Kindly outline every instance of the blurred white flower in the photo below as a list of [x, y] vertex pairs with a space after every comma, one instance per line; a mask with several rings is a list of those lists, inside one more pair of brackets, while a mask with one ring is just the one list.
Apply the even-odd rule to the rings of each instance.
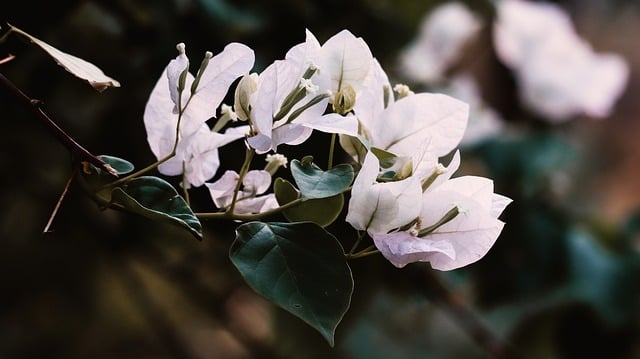
[[624, 59], [614, 54], [595, 54], [591, 48], [575, 31], [568, 15], [559, 6], [549, 3], [518, 0], [503, 0], [498, 3], [497, 21], [494, 25], [494, 43], [499, 58], [515, 72], [523, 102], [529, 107], [554, 122], [566, 121], [573, 116], [584, 114], [593, 117], [606, 117], [626, 86], [629, 71], [628, 66]]
[[[237, 197], [237, 201], [234, 208], [234, 213], [239, 214], [261, 213], [279, 206], [274, 194], [260, 195], [267, 191], [271, 184], [271, 175], [268, 171], [260, 170], [250, 170], [243, 179], [242, 185]], [[226, 209], [231, 205], [234, 191], [239, 179], [239, 175], [234, 171], [228, 170], [216, 181], [212, 183], [205, 183], [216, 206], [221, 209]]]
[[400, 60], [401, 69], [408, 78], [418, 82], [428, 83], [441, 80], [445, 72], [458, 58], [466, 42], [479, 31], [482, 25], [481, 20], [460, 3], [456, 2], [448, 2], [435, 9], [427, 15], [423, 21], [418, 36], [401, 55]]
[[493, 182], [487, 178], [468, 176], [448, 180], [425, 191], [421, 198], [422, 206], [418, 219], [412, 227], [406, 230], [387, 233], [375, 233], [371, 234], [378, 249], [391, 263], [400, 268], [411, 262], [430, 262], [432, 268], [439, 270], [451, 270], [465, 266], [478, 260], [486, 254], [499, 236], [504, 224], [498, 217], [511, 201], [506, 197], [493, 193]]
[[453, 97], [461, 100], [469, 104], [469, 120], [463, 137], [460, 144], [462, 146], [471, 146], [479, 143], [488, 138], [494, 137], [504, 130], [504, 123], [500, 115], [485, 103], [482, 99], [478, 90], [476, 82], [468, 75], [463, 75], [454, 76], [448, 83], [448, 85], [444, 92]]
[[[175, 143], [179, 116], [181, 116], [178, 145], [176, 151], [176, 155], [159, 166], [159, 171], [166, 175], [178, 175], [185, 173], [185, 188], [189, 185], [199, 186], [215, 175], [219, 165], [217, 148], [242, 137], [248, 132], [248, 127], [231, 129], [223, 134], [212, 132], [206, 124], [207, 120], [215, 115], [217, 109], [233, 81], [249, 71], [253, 65], [254, 57], [253, 51], [244, 45], [233, 43], [226, 46], [222, 53], [214, 56], [207, 52], [204, 60], [209, 64], [194, 77], [189, 71], [189, 61], [185, 53], [184, 43], [178, 45], [179, 56], [169, 63], [153, 89], [147, 102], [144, 113], [144, 122], [147, 133], [147, 139], [151, 149], [158, 160], [163, 159], [170, 154]], [[196, 88], [192, 88], [197, 78]], [[179, 100], [179, 87], [182, 95]]]

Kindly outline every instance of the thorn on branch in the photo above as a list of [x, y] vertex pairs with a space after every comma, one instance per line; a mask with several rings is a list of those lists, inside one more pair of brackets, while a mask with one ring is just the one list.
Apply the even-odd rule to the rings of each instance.
[[71, 153], [76, 160], [81, 161], [86, 161], [114, 176], [118, 177], [117, 171], [101, 159], [91, 153], [79, 144], [55, 123], [41, 108], [42, 101], [31, 98], [22, 92], [20, 89], [0, 72], [0, 84], [12, 95], [25, 105], [27, 105], [34, 111], [36, 116], [49, 130]]

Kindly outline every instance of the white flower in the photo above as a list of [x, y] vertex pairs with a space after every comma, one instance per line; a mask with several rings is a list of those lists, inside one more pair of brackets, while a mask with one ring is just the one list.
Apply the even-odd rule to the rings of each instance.
[[[192, 93], [192, 86], [196, 78], [188, 72], [189, 62], [184, 51], [184, 43], [178, 46], [179, 56], [170, 62], [152, 91], [145, 108], [144, 119], [148, 142], [152, 151], [159, 161], [171, 153], [176, 139], [179, 113], [182, 112], [176, 155], [159, 167], [159, 171], [166, 175], [178, 175], [183, 173], [183, 168], [207, 168], [202, 171], [193, 170], [186, 174], [187, 184], [198, 186], [215, 174], [219, 163], [216, 148], [244, 136], [249, 128], [236, 129], [224, 134], [212, 134], [205, 122], [215, 115], [217, 108], [226, 94], [230, 85], [240, 76], [248, 72], [253, 65], [254, 56], [253, 51], [244, 45], [233, 43], [226, 46], [223, 52], [214, 57], [209, 54], [205, 57], [209, 64], [197, 76], [199, 82]], [[206, 157], [211, 163], [190, 163]], [[181, 99], [179, 99], [179, 87], [183, 87]]]
[[[242, 187], [238, 194], [236, 203], [234, 209], [234, 213], [238, 214], [261, 213], [279, 206], [274, 194], [260, 195], [267, 191], [271, 183], [271, 174], [263, 170], [252, 170], [247, 172], [242, 182]], [[216, 206], [221, 209], [224, 209], [231, 205], [234, 191], [239, 179], [238, 173], [228, 170], [216, 181], [212, 183], [205, 183]]]
[[399, 99], [391, 104], [380, 113], [373, 113], [371, 119], [359, 116], [363, 133], [369, 142], [370, 146], [382, 149], [398, 156], [407, 156], [412, 158], [415, 173], [419, 176], [430, 173], [437, 162], [437, 158], [451, 152], [459, 143], [464, 133], [467, 124], [469, 109], [467, 104], [444, 94], [420, 93]]
[[418, 36], [414, 41], [401, 55], [400, 60], [402, 69], [406, 76], [415, 81], [426, 83], [440, 80], [446, 71], [460, 55], [461, 50], [467, 41], [478, 32], [481, 26], [481, 21], [463, 5], [456, 2], [450, 2], [438, 7], [423, 20]]
[[[326, 41], [321, 48], [318, 59], [321, 75], [329, 78], [329, 90], [335, 95], [330, 101], [336, 111], [341, 114], [345, 114], [353, 108], [357, 99], [359, 93], [363, 88], [364, 81], [372, 70], [374, 59], [368, 46], [364, 40], [360, 37], [356, 38], [352, 33], [347, 30], [343, 30]], [[341, 102], [347, 97], [347, 103]]]
[[371, 234], [378, 249], [391, 263], [400, 268], [411, 262], [429, 262], [434, 269], [443, 270], [450, 270], [462, 267], [477, 261], [487, 253], [498, 237], [505, 224], [497, 218], [511, 201], [506, 197], [493, 193], [493, 182], [487, 178], [466, 176], [449, 180], [422, 195], [422, 209], [416, 227], [406, 231], [398, 231], [390, 233], [375, 233]]
[[417, 177], [413, 176], [396, 182], [378, 183], [377, 179], [380, 165], [378, 160], [370, 151], [366, 156], [362, 167], [353, 185], [346, 219], [355, 229], [368, 231], [370, 233], [384, 233], [409, 223], [417, 217], [421, 209], [421, 186]]
[[576, 115], [585, 114], [592, 117], [606, 117], [626, 86], [629, 71], [626, 62], [619, 56], [612, 54], [596, 54], [590, 47], [575, 31], [568, 15], [558, 6], [550, 3], [530, 2], [518, 0], [504, 0], [499, 3], [497, 21], [494, 25], [494, 41], [496, 50], [501, 60], [515, 71], [522, 99], [527, 106], [553, 121], [564, 121]]
[[[276, 61], [265, 69], [259, 76], [257, 89], [252, 99], [250, 117], [254, 134], [247, 141], [259, 154], [274, 150], [281, 144], [295, 145], [304, 142], [314, 129], [326, 132], [355, 135], [357, 131], [357, 120], [351, 116], [341, 116], [337, 114], [323, 115], [332, 94], [333, 73], [332, 62], [326, 60], [327, 56], [322, 56], [322, 48], [311, 32], [307, 31], [306, 41], [289, 50], [284, 60]], [[315, 60], [323, 60], [325, 65], [316, 65]]]

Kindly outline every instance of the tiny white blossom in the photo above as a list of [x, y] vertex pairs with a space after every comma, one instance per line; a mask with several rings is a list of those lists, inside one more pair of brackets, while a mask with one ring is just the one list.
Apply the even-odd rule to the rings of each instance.
[[416, 94], [406, 85], [404, 84], [396, 84], [393, 89], [398, 95], [398, 98], [401, 98]]
[[309, 94], [314, 94], [319, 90], [319, 86], [315, 85], [311, 79], [306, 79], [302, 78], [299, 84], [299, 88], [304, 89], [305, 89], [306, 93]]
[[221, 107], [221, 113], [224, 117], [224, 115], [228, 116], [231, 121], [234, 122], [238, 121], [238, 115], [234, 112], [232, 107], [228, 105], [224, 104], [222, 104]]

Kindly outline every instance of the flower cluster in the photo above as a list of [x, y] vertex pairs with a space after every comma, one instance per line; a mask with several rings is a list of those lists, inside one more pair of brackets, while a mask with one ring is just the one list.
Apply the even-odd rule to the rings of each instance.
[[[463, 137], [468, 119], [468, 105], [447, 95], [428, 93], [415, 93], [403, 85], [392, 86], [386, 74], [363, 40], [344, 30], [321, 44], [309, 30], [306, 34], [306, 40], [290, 49], [282, 60], [277, 60], [259, 73], [251, 73], [254, 56], [252, 50], [241, 44], [230, 44], [217, 56], [207, 53], [196, 75], [191, 75], [184, 45], [178, 45], [179, 56], [170, 62], [153, 90], [146, 107], [144, 117], [150, 147], [160, 162], [159, 171], [166, 175], [183, 175], [182, 187], [206, 185], [216, 206], [232, 218], [234, 214], [260, 214], [284, 206], [273, 193], [268, 193], [277, 167], [288, 165], [286, 158], [277, 152], [282, 145], [299, 145], [308, 139], [314, 130], [334, 134], [358, 171], [352, 186], [346, 219], [356, 230], [368, 233], [377, 248], [390, 262], [399, 267], [415, 261], [430, 262], [433, 268], [444, 270], [454, 269], [476, 261], [488, 251], [500, 233], [503, 223], [497, 218], [509, 202], [508, 198], [494, 194], [492, 180], [478, 177], [451, 178], [461, 160], [458, 152], [446, 168], [439, 159], [453, 152]], [[220, 164], [217, 149], [237, 139], [244, 139], [248, 155], [240, 172], [228, 170], [212, 183]], [[267, 154], [267, 164], [264, 170], [248, 170], [253, 155]], [[232, 83], [238, 79], [233, 106], [221, 104]], [[217, 118], [212, 128], [207, 121]]]
[[[578, 114], [598, 118], [606, 117], [626, 86], [629, 73], [628, 65], [620, 55], [605, 53], [595, 53], [589, 44], [576, 33], [569, 15], [559, 6], [551, 3], [520, 0], [501, 0], [495, 2], [496, 17], [490, 25], [493, 35], [493, 46], [500, 61], [512, 70], [516, 79], [522, 104], [553, 123], [567, 121]], [[480, 17], [459, 2], [448, 2], [433, 10], [424, 20], [415, 39], [401, 54], [399, 60], [404, 75], [412, 81], [433, 86], [447, 85], [448, 71], [459, 61], [464, 48], [484, 25]], [[495, 116], [487, 112], [485, 106], [472, 98], [463, 100], [473, 103], [467, 143], [499, 131], [501, 127]], [[448, 89], [444, 88], [444, 92], [456, 94]], [[468, 75], [456, 75], [468, 79]]]

